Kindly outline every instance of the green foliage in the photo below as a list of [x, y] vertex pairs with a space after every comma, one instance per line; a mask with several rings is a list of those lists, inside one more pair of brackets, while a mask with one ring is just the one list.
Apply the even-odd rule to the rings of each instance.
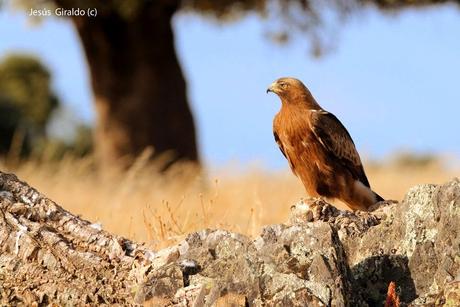
[[58, 105], [58, 101], [51, 89], [50, 80], [50, 73], [39, 60], [33, 57], [25, 55], [13, 55], [4, 59], [0, 64], [0, 90], [1, 104], [16, 108], [20, 115], [20, 124], [40, 132], [43, 132], [51, 113]]
[[80, 156], [84, 156], [90, 154], [93, 150], [93, 131], [91, 127], [85, 125], [81, 125], [77, 127], [75, 137], [72, 144], [72, 151], [75, 155]]
[[57, 138], [43, 138], [35, 145], [31, 155], [33, 157], [45, 161], [58, 161], [62, 159], [66, 156], [79, 157], [87, 156], [93, 152], [93, 145], [92, 128], [85, 125], [79, 125], [76, 129], [75, 135], [73, 139], [69, 141], [65, 141]]
[[46, 125], [52, 112], [58, 105], [58, 100], [52, 91], [50, 81], [50, 73], [42, 63], [37, 59], [31, 56], [25, 55], [12, 55], [5, 58], [0, 64], [0, 152], [4, 153], [10, 150], [15, 135], [20, 137], [22, 144], [19, 144], [22, 153], [27, 152], [34, 142], [40, 138], [44, 137]]
[[51, 88], [51, 75], [47, 68], [36, 58], [28, 55], [12, 55], [5, 58], [0, 64], [0, 154], [8, 154], [10, 159], [16, 159], [20, 156], [29, 155], [46, 158], [48, 160], [57, 160], [68, 154], [80, 157], [89, 154], [93, 150], [92, 133], [91, 128], [83, 125], [76, 127], [74, 140], [66, 141], [47, 137], [46, 128], [51, 118], [52, 113], [58, 109], [59, 102]]
[[21, 114], [17, 108], [9, 104], [4, 100], [0, 98], [0, 152], [6, 152], [11, 146], [11, 142], [16, 130], [19, 125]]

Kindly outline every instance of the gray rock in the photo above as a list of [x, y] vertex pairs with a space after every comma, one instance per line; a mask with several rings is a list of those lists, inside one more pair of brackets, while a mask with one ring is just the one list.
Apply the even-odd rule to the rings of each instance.
[[204, 302], [211, 305], [221, 296], [231, 292], [245, 297], [248, 305], [262, 306], [383, 306], [390, 281], [396, 282], [398, 293], [402, 304], [416, 305], [451, 303], [459, 297], [460, 255], [459, 219], [460, 207], [460, 182], [456, 179], [444, 185], [422, 185], [412, 188], [401, 203], [391, 202], [382, 202], [371, 212], [355, 212], [341, 211], [322, 200], [312, 199], [302, 201], [292, 207], [289, 223], [268, 226], [263, 229], [261, 235], [253, 240], [221, 230], [209, 230], [189, 235], [187, 241], [191, 248], [180, 256], [184, 259], [194, 259], [201, 267], [199, 283], [208, 278], [204, 283], [213, 284], [212, 296], [205, 296]]
[[2, 305], [59, 304], [77, 305], [98, 303], [130, 305], [173, 306], [383, 306], [389, 283], [394, 281], [402, 305], [417, 306], [460, 306], [460, 181], [456, 179], [444, 185], [422, 185], [411, 188], [402, 203], [384, 202], [377, 204], [372, 212], [355, 212], [341, 211], [322, 200], [314, 199], [304, 200], [293, 206], [288, 223], [264, 227], [259, 236], [253, 239], [223, 230], [208, 229], [189, 234], [180, 244], [155, 252], [128, 240], [105, 232], [71, 214], [15, 177], [0, 172], [0, 241], [2, 247], [0, 257], [0, 297]]

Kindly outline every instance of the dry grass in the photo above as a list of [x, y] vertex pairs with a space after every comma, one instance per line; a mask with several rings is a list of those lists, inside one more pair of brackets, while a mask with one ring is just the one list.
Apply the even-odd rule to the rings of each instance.
[[[159, 248], [172, 244], [181, 239], [189, 232], [204, 228], [222, 228], [250, 235], [258, 234], [263, 225], [282, 222], [286, 220], [291, 205], [302, 197], [306, 196], [300, 183], [289, 171], [277, 172], [269, 172], [254, 168], [236, 171], [234, 166], [199, 177], [191, 175], [186, 169], [176, 169], [163, 176], [159, 176], [155, 166], [147, 164], [145, 157], [140, 157], [134, 166], [125, 173], [114, 169], [101, 175], [94, 171], [91, 159], [76, 159], [66, 158], [57, 163], [35, 161], [31, 160], [20, 163], [15, 167], [10, 167], [0, 164], [0, 169], [16, 173], [21, 178], [60, 204], [68, 210], [93, 222], [100, 222], [106, 230], [140, 241], [146, 242], [155, 248]], [[422, 167], [408, 167], [404, 168], [391, 166], [367, 167], [368, 176], [375, 190], [386, 198], [400, 200], [409, 187], [421, 183], [444, 183], [460, 173], [446, 170], [437, 163]]]

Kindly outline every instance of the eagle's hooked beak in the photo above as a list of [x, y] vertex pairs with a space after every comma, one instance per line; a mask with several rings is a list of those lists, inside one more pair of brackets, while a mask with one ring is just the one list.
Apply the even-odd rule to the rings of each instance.
[[276, 91], [277, 85], [275, 81], [274, 83], [273, 83], [267, 88], [266, 93], [267, 93], [271, 92], [276, 93]]

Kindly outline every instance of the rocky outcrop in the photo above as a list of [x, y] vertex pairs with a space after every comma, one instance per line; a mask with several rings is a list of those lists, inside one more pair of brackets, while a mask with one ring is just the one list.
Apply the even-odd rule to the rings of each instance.
[[321, 200], [304, 200], [292, 207], [290, 220], [284, 224], [266, 226], [255, 239], [223, 230], [204, 230], [191, 234], [179, 245], [155, 252], [123, 238], [112, 235], [66, 211], [12, 175], [0, 173], [0, 296], [3, 304], [107, 304], [173, 306], [383, 306], [389, 283], [394, 281], [401, 303], [413, 306], [439, 305], [458, 306], [460, 295], [460, 180], [454, 180], [444, 185], [422, 185], [412, 188], [401, 203], [381, 203], [371, 212], [343, 212]]

